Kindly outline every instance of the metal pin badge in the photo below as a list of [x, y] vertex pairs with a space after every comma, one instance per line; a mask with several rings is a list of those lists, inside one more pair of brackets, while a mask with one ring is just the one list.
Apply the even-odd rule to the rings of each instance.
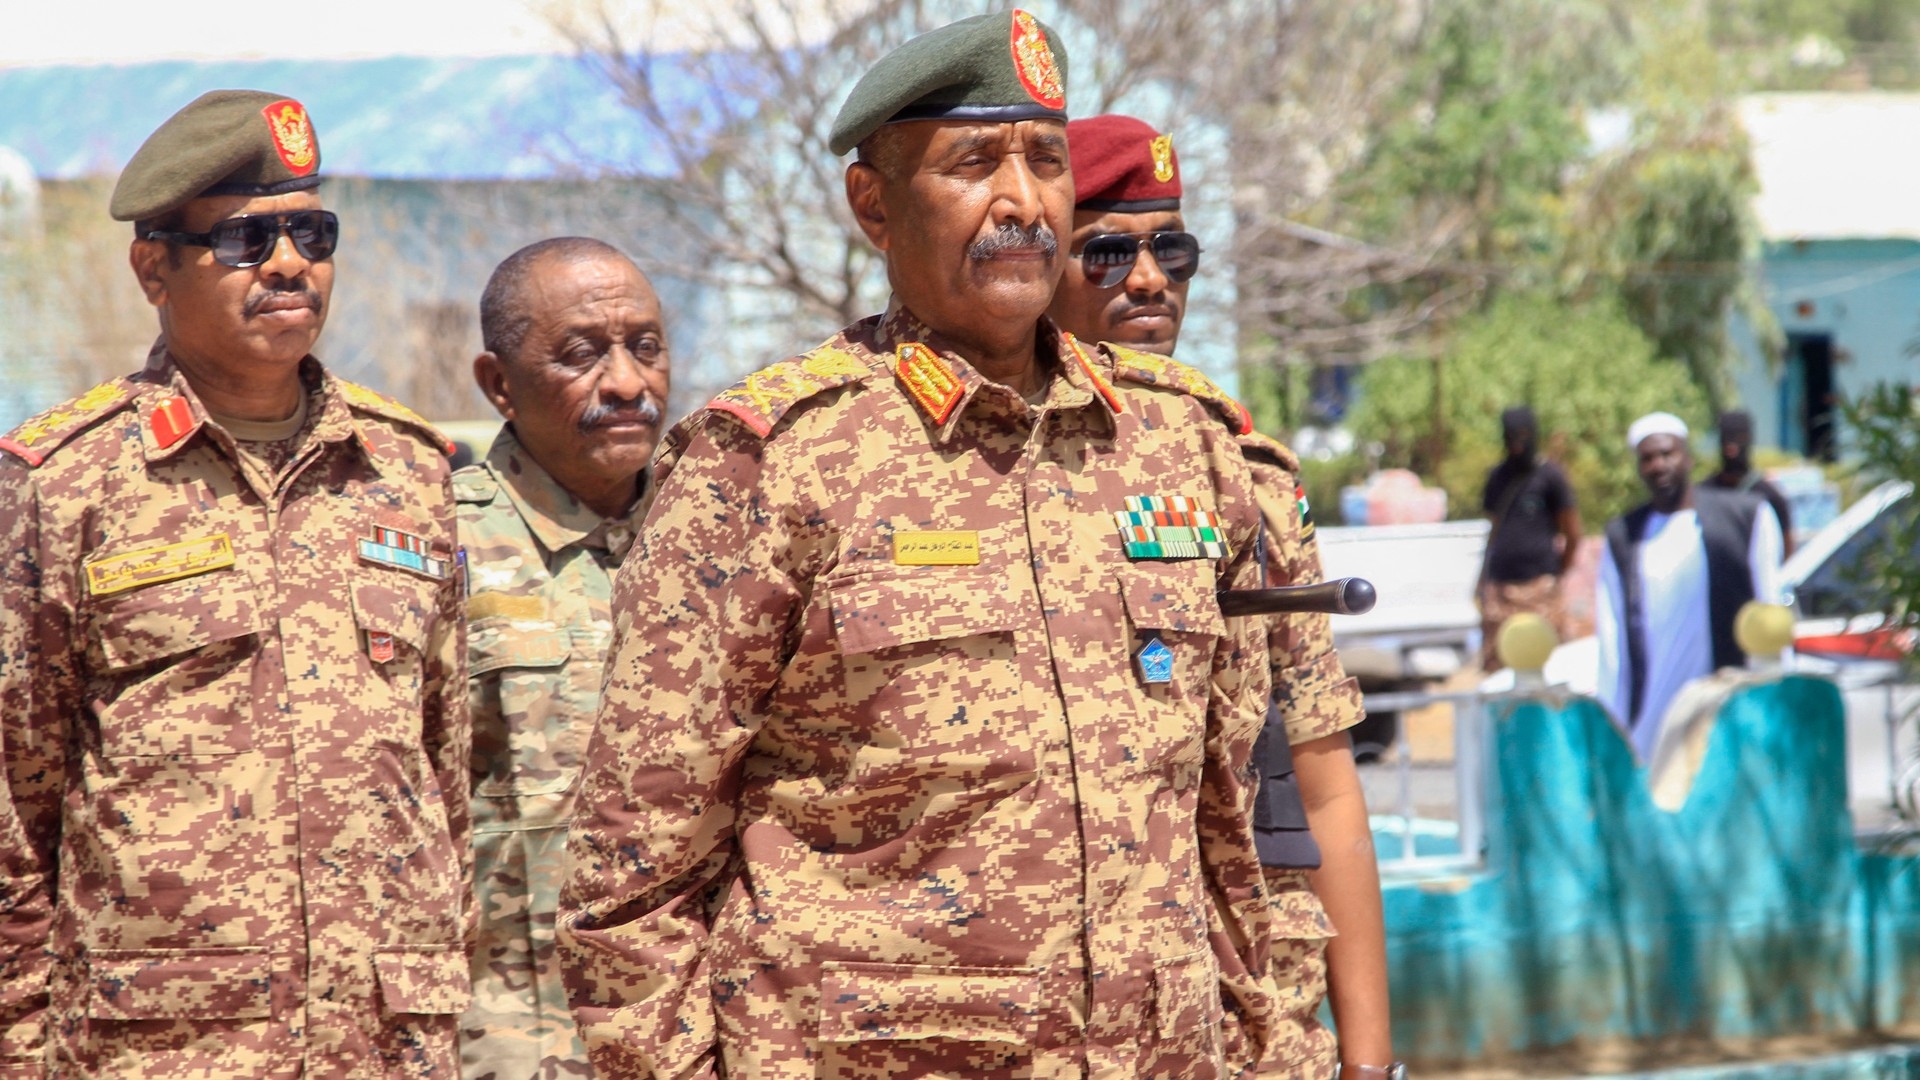
[[1172, 682], [1174, 657], [1173, 650], [1155, 634], [1141, 649], [1136, 657], [1144, 683], [1153, 684], [1167, 684]]

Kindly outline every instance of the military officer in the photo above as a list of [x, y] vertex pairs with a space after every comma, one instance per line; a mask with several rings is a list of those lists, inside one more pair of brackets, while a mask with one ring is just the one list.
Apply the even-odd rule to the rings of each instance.
[[645, 467], [658, 437], [669, 386], [669, 352], [658, 299], [646, 277], [624, 254], [597, 240], [566, 236], [542, 241], [513, 253], [493, 272], [480, 304], [484, 350], [473, 363], [476, 381], [507, 422], [483, 461], [454, 474], [460, 537], [469, 564], [469, 703], [474, 725], [472, 776], [479, 939], [473, 961], [474, 1003], [462, 1023], [462, 1067], [468, 1080], [521, 1080], [589, 1074], [567, 1003], [554, 950], [554, 924], [564, 843], [595, 709], [611, 626], [612, 575], [633, 542], [629, 514], [644, 488]]
[[1254, 846], [1249, 762], [1270, 689], [1264, 626], [1221, 617], [1216, 590], [1258, 584], [1259, 507], [1235, 437], [1246, 414], [1196, 373], [1162, 357], [1080, 343], [1043, 316], [1065, 264], [1074, 193], [1065, 135], [1066, 58], [1054, 33], [1024, 10], [966, 19], [907, 42], [862, 76], [833, 124], [834, 151], [859, 150], [845, 177], [853, 217], [887, 259], [891, 304], [816, 348], [751, 375], [673, 429], [656, 459], [653, 503], [615, 586], [615, 644], [569, 845], [559, 935], [570, 996], [593, 1062], [603, 1077], [995, 1075], [1206, 1078], [1249, 1075], [1269, 1040], [1277, 1005], [1267, 970], [1271, 912]]
[[[1325, 613], [1271, 617], [1273, 707], [1257, 753], [1265, 778], [1255, 817], [1261, 857], [1275, 905], [1274, 975], [1288, 1004], [1262, 1075], [1313, 1080], [1333, 1075], [1337, 1059], [1348, 1078], [1392, 1068], [1379, 885], [1366, 807], [1346, 730], [1364, 717], [1357, 685], [1342, 670]], [[1104, 115], [1068, 123], [1076, 190], [1070, 265], [1049, 309], [1061, 328], [1087, 339], [1173, 353], [1201, 252], [1181, 213], [1182, 183], [1173, 138], [1130, 116]], [[1321, 569], [1296, 457], [1279, 442], [1251, 430], [1238, 438], [1261, 503], [1267, 585], [1321, 581]], [[1340, 1045], [1315, 1016], [1329, 985]], [[1332, 938], [1322, 896], [1341, 934]]]
[[159, 126], [126, 166], [110, 201], [114, 218], [134, 222], [129, 262], [161, 328], [144, 368], [35, 417], [0, 441], [0, 743], [0, 1075], [118, 1077], [448, 1077], [457, 1071], [456, 1022], [469, 997], [468, 729], [454, 516], [443, 438], [406, 408], [330, 375], [310, 353], [328, 313], [339, 224], [318, 195], [320, 146], [303, 105], [279, 94], [237, 90], [206, 93]]

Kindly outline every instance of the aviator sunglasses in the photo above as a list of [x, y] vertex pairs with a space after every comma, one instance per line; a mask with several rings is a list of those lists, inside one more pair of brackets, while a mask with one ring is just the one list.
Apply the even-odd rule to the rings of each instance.
[[284, 231], [301, 257], [317, 262], [329, 258], [335, 251], [339, 236], [339, 220], [336, 214], [321, 210], [303, 210], [280, 214], [247, 215], [220, 221], [204, 234], [155, 230], [145, 234], [144, 239], [179, 243], [210, 248], [215, 262], [237, 268], [255, 267], [267, 261]]
[[1087, 239], [1079, 251], [1071, 253], [1081, 261], [1086, 278], [1098, 288], [1111, 288], [1124, 281], [1134, 267], [1143, 240], [1149, 245], [1156, 263], [1170, 281], [1180, 283], [1188, 280], [1198, 271], [1201, 248], [1196, 236], [1183, 231], [1100, 234]]

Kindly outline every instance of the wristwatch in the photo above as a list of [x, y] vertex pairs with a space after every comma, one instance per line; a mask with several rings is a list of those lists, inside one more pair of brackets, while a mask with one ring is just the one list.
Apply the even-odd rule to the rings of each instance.
[[1361, 1065], [1349, 1066], [1341, 1064], [1336, 1065], [1335, 1080], [1407, 1080], [1408, 1074], [1407, 1066], [1402, 1062], [1397, 1061], [1387, 1066]]

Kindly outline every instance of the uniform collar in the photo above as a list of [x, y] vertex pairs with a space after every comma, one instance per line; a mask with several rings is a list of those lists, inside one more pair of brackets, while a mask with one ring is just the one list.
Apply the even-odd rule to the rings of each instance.
[[[144, 456], [147, 462], [165, 461], [183, 452], [208, 423], [208, 412], [168, 349], [163, 335], [152, 345], [139, 380], [150, 388], [141, 395], [138, 407]], [[316, 358], [307, 355], [299, 362], [299, 376], [308, 396], [308, 431], [313, 442], [338, 442], [358, 435], [351, 412], [336, 383]], [[219, 440], [231, 453], [230, 438]]]
[[538, 541], [550, 554], [576, 544], [610, 551], [616, 556], [623, 556], [632, 539], [631, 523], [625, 519], [606, 519], [577, 499], [540, 466], [519, 442], [510, 423], [502, 428], [488, 451], [485, 464]]
[[[1016, 397], [1013, 391], [984, 377], [954, 349], [951, 340], [931, 329], [894, 297], [871, 331], [874, 351], [891, 355], [889, 366], [898, 384], [934, 427], [936, 443], [949, 441], [963, 414], [985, 395], [1005, 400]], [[1102, 350], [1089, 349], [1044, 316], [1037, 323], [1036, 348], [1051, 370], [1046, 408], [1058, 410], [1097, 406], [1112, 414], [1123, 410], [1121, 400], [1110, 384], [1112, 361]]]

